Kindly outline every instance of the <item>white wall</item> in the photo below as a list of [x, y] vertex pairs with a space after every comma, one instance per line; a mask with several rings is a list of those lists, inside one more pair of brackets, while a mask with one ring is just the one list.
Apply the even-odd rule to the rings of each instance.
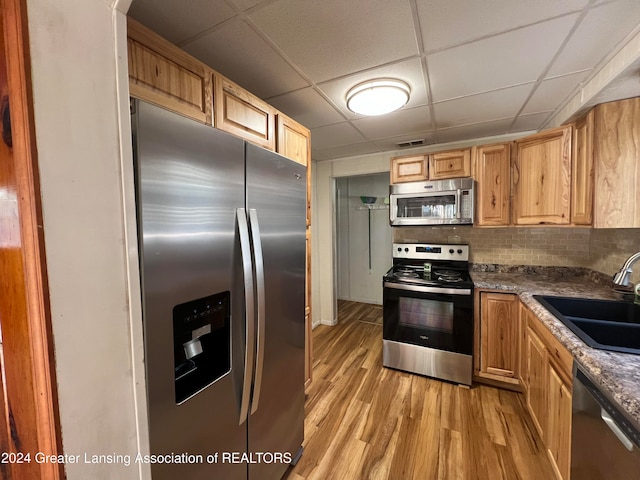
[[[33, 86], [36, 138], [40, 176], [46, 257], [47, 263], [63, 448], [66, 454], [134, 454], [148, 449], [139, 286], [132, 189], [132, 174], [126, 57], [126, 20], [124, 14], [114, 9], [117, 5], [106, 0], [27, 0]], [[68, 480], [150, 478], [149, 469], [139, 465], [66, 464]], [[119, 7], [126, 11], [129, 2], [124, 0]]]

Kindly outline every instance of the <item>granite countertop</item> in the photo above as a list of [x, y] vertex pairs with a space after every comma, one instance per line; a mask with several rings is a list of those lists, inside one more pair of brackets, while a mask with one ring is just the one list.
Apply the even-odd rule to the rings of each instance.
[[640, 426], [640, 355], [611, 352], [590, 348], [535, 299], [532, 295], [548, 295], [605, 299], [618, 299], [613, 291], [610, 278], [596, 272], [578, 268], [534, 267], [510, 268], [502, 269], [498, 266], [484, 265], [472, 265], [471, 276], [476, 289], [486, 289], [508, 291], [518, 294], [521, 300], [570, 352], [588, 376], [592, 378], [610, 398], [616, 401], [636, 424]]

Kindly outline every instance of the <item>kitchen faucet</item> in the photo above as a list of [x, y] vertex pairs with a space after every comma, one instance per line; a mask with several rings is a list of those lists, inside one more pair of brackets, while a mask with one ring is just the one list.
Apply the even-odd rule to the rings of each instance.
[[626, 286], [630, 285], [630, 275], [632, 272], [632, 267], [634, 263], [640, 259], [640, 252], [637, 252], [628, 258], [623, 265], [618, 273], [614, 274], [613, 283], [617, 285]]

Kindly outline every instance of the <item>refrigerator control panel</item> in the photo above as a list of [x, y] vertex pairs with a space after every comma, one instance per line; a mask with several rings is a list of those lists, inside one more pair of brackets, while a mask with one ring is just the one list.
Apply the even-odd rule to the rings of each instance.
[[210, 385], [231, 370], [230, 292], [226, 291], [178, 305], [173, 308], [173, 326], [175, 381], [175, 400], [177, 404], [181, 404]]

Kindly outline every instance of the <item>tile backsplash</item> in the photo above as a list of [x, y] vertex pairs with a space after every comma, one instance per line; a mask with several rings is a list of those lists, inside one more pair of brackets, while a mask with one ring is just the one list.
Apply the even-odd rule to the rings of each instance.
[[[407, 242], [453, 243], [457, 241], [470, 245], [470, 262], [475, 263], [488, 263], [512, 265], [569, 266], [590, 268], [612, 276], [630, 255], [640, 250], [640, 229], [602, 229], [557, 227], [497, 228], [447, 227], [401, 227], [393, 229], [393, 242]], [[640, 261], [634, 270], [632, 281], [636, 282], [640, 281]]]

